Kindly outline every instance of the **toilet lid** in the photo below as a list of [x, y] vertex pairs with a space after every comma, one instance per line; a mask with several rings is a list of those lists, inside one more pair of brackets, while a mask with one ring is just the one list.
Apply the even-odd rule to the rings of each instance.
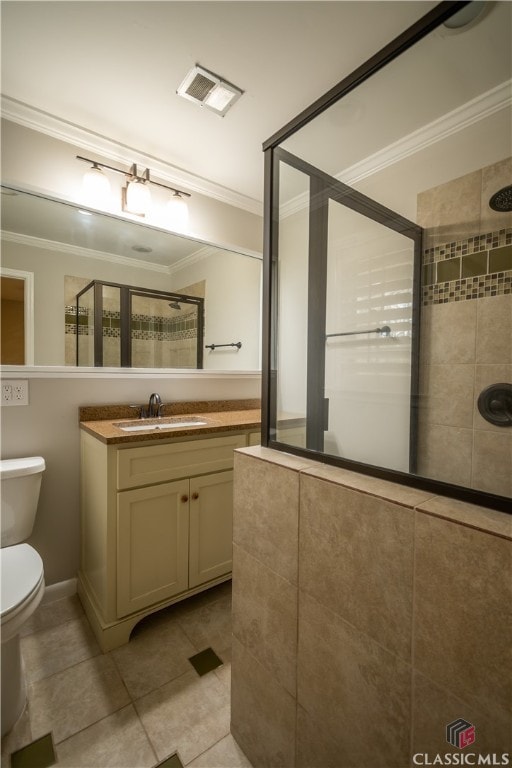
[[38, 473], [45, 471], [45, 462], [43, 458], [38, 456], [24, 458], [6, 459], [0, 460], [0, 478], [3, 480], [10, 478]]
[[43, 561], [35, 549], [26, 543], [0, 548], [1, 588], [0, 614], [3, 619], [18, 608], [24, 601], [28, 599], [39, 586], [43, 578]]

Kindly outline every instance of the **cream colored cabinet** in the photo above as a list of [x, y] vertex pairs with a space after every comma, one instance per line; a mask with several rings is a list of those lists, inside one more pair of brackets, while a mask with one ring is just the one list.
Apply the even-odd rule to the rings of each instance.
[[122, 617], [178, 594], [188, 588], [188, 568], [189, 518], [188, 499], [189, 483], [186, 479], [139, 489], [121, 492], [118, 496], [117, 535], [117, 616]]
[[233, 509], [233, 471], [225, 471], [217, 474], [198, 477], [190, 481], [189, 554], [189, 587], [195, 587], [232, 572], [232, 531]]
[[215, 437], [147, 442], [141, 445], [107, 445], [81, 430], [81, 511], [82, 545], [78, 592], [102, 650], [107, 651], [128, 641], [131, 630], [145, 615], [230, 578], [232, 565], [232, 516], [233, 450], [248, 445], [249, 433], [225, 434]]

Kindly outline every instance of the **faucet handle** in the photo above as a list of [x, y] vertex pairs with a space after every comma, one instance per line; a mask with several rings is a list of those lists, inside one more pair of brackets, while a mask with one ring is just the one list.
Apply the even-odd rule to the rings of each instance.
[[142, 419], [146, 417], [146, 414], [143, 405], [131, 404], [129, 406], [130, 409], [136, 409], [138, 412], [138, 418]]

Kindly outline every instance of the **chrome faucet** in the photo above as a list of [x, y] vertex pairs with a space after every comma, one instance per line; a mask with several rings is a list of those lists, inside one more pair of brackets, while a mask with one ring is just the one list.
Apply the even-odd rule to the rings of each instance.
[[161, 413], [163, 405], [160, 395], [157, 393], [152, 393], [150, 396], [146, 412], [148, 418], [161, 417]]

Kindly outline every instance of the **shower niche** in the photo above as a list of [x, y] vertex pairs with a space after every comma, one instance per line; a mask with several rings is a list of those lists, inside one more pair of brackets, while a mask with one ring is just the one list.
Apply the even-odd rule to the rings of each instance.
[[74, 322], [76, 343], [76, 365], [100, 367], [170, 368], [203, 368], [204, 298], [190, 295], [152, 290], [119, 284], [93, 280], [76, 295], [74, 317], [65, 318], [67, 323]]

